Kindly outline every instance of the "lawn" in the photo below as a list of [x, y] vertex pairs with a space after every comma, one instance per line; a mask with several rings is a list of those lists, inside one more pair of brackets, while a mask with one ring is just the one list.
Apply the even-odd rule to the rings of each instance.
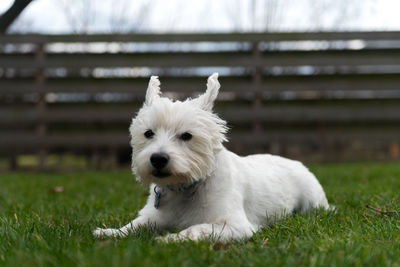
[[106, 171], [44, 174], [38, 173], [16, 173], [0, 174], [0, 266], [176, 266], [295, 266], [400, 266], [400, 164], [394, 163], [385, 164], [367, 163], [364, 164], [341, 164], [315, 165], [310, 168], [317, 176], [325, 189], [329, 201], [337, 206], [337, 212], [316, 211], [305, 215], [290, 216], [260, 231], [247, 241], [238, 241], [228, 244], [205, 242], [196, 243], [192, 242], [163, 244], [155, 240], [155, 233], [145, 229], [126, 239], [111, 239], [95, 240], [90, 233], [98, 226], [118, 227], [128, 222], [145, 203], [146, 193], [128, 171]]

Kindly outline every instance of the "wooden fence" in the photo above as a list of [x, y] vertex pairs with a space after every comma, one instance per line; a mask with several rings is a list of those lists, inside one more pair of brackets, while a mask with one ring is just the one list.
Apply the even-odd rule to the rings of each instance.
[[206, 77], [214, 71], [220, 71], [221, 93], [215, 111], [230, 123], [231, 130], [227, 147], [239, 153], [269, 152], [308, 161], [389, 160], [400, 159], [400, 32], [326, 32], [320, 33], [220, 34], [180, 34], [80, 35], [0, 35], [0, 155], [9, 159], [12, 167], [17, 167], [19, 154], [38, 154], [40, 167], [46, 167], [49, 154], [73, 153], [87, 157], [96, 165], [106, 154], [107, 162], [128, 162], [130, 154], [128, 127], [132, 117], [141, 105], [150, 75], [159, 75], [164, 94], [179, 98], [195, 95], [205, 89]]

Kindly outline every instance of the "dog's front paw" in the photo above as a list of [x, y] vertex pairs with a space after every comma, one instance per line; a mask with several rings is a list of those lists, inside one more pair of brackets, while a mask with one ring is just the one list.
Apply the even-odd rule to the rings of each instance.
[[110, 229], [106, 229], [96, 228], [93, 232], [93, 236], [96, 238], [106, 237], [108, 236], [112, 236], [110, 235], [111, 233]]
[[156, 238], [157, 241], [166, 243], [173, 242], [181, 242], [187, 240], [184, 236], [177, 234], [168, 234], [164, 236], [160, 236]]
[[118, 229], [114, 229], [108, 228], [110, 229], [104, 229], [98, 228], [93, 231], [93, 236], [97, 238], [106, 237], [125, 237], [127, 234]]
[[202, 231], [202, 229], [190, 228], [177, 233], [169, 234], [161, 237], [157, 237], [157, 240], [163, 242], [167, 243], [169, 242], [173, 242], [194, 241], [198, 241], [207, 238], [209, 235]]

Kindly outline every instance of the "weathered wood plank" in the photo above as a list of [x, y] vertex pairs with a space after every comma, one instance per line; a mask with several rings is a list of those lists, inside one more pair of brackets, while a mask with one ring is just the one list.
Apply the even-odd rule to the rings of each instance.
[[214, 66], [227, 67], [251, 67], [256, 65], [262, 67], [285, 66], [346, 66], [399, 65], [400, 59], [400, 49], [392, 49], [376, 50], [365, 49], [361, 50], [338, 50], [316, 51], [277, 51], [265, 52], [259, 57], [255, 59], [250, 53], [237, 51], [231, 52], [195, 52], [187, 53], [183, 52], [153, 53], [120, 53], [116, 54], [108, 53], [98, 54], [83, 53], [69, 54], [67, 53], [47, 54], [46, 60], [32, 60], [31, 55], [22, 55], [0, 54], [0, 67], [23, 69], [36, 68], [42, 67], [51, 68], [62, 67], [67, 69], [80, 68], [111, 67], [156, 67], [160, 68], [181, 67], [210, 67]]
[[[316, 131], [313, 129], [268, 129], [265, 131], [257, 133], [241, 132], [236, 131], [229, 135], [229, 143], [237, 143], [246, 145], [279, 142], [312, 144], [321, 145], [322, 142], [333, 144], [345, 144], [353, 142], [366, 142], [377, 145], [390, 143], [394, 140], [400, 141], [399, 128], [389, 128], [384, 132], [377, 128], [371, 128], [367, 131], [362, 128], [351, 128], [353, 127], [344, 128], [340, 127], [328, 129], [324, 131]], [[43, 146], [47, 148], [66, 147], [73, 149], [96, 147], [129, 147], [129, 133], [88, 133], [50, 134], [44, 138], [27, 133], [15, 132], [17, 133], [0, 133], [0, 145], [4, 150], [33, 149]]]
[[7, 43], [39, 43], [62, 42], [150, 42], [233, 42], [237, 41], [242, 42], [271, 41], [287, 41], [310, 40], [353, 40], [357, 39], [362, 40], [400, 40], [400, 32], [398, 31], [350, 32], [295, 32], [263, 33], [198, 33], [194, 34], [186, 33], [144, 34], [102, 34], [80, 35], [46, 35], [26, 34], [22, 35], [16, 34], [0, 35], [0, 42]]
[[[376, 91], [376, 94], [383, 90], [387, 90], [400, 91], [400, 75], [396, 74], [360, 74], [342, 75], [338, 74], [336, 75], [294, 75], [264, 76], [259, 86], [262, 91], [270, 92], [301, 91], [313, 91], [317, 92], [330, 91], [343, 93], [343, 97], [347, 96], [345, 91], [352, 91], [367, 90]], [[49, 79], [42, 87], [42, 91], [40, 91], [31, 79], [0, 79], [0, 94], [12, 94], [16, 95], [39, 92], [47, 93], [51, 92], [58, 93], [128, 93], [143, 97], [147, 88], [148, 78], [80, 78], [66, 77], [68, 78]], [[205, 87], [206, 77], [173, 77], [163, 76], [159, 78], [161, 79], [163, 92], [172, 92], [191, 93], [203, 91]], [[251, 79], [247, 76], [220, 76], [221, 88], [221, 92], [233, 92], [237, 94], [248, 93], [252, 90], [252, 84]]]
[[[369, 122], [389, 123], [400, 122], [400, 105], [395, 104], [377, 105], [363, 105], [355, 106], [341, 104], [343, 105], [298, 105], [272, 106], [260, 107], [256, 110], [248, 108], [234, 107], [225, 107], [217, 104], [216, 111], [220, 116], [228, 121], [232, 125], [237, 125], [250, 123], [256, 121], [267, 123], [292, 124], [293, 125], [316, 123], [333, 123], [337, 124], [364, 123], [367, 127]], [[92, 123], [96, 122], [105, 123], [116, 123], [129, 124], [132, 118], [138, 110], [128, 108], [120, 108], [110, 107], [97, 110], [90, 108], [65, 107], [54, 109], [49, 108], [47, 113], [42, 114], [36, 110], [26, 109], [0, 109], [0, 124], [26, 123], [30, 124], [34, 124], [43, 119], [46, 123]]]

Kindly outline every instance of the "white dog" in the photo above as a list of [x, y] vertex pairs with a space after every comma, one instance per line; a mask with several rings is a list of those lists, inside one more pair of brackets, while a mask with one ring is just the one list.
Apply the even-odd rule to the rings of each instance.
[[139, 216], [121, 229], [96, 229], [93, 234], [97, 237], [106, 236], [123, 237], [134, 231], [140, 226], [153, 225], [159, 230], [178, 230], [178, 233], [167, 234], [162, 240], [198, 240], [212, 237], [224, 240], [247, 238], [262, 227], [285, 214], [296, 212], [303, 213], [312, 208], [329, 208], [323, 189], [315, 177], [302, 163], [277, 156], [264, 154], [241, 157], [227, 150], [222, 144], [226, 140], [225, 135], [227, 131], [226, 122], [211, 111], [220, 87], [217, 72], [208, 78], [206, 93], [197, 98], [184, 101], [174, 101], [160, 96], [160, 83], [157, 76], [151, 77], [147, 91], [145, 102], [130, 126], [131, 142], [133, 149], [132, 164], [137, 180], [150, 187], [150, 195], [144, 208], [139, 212]]

